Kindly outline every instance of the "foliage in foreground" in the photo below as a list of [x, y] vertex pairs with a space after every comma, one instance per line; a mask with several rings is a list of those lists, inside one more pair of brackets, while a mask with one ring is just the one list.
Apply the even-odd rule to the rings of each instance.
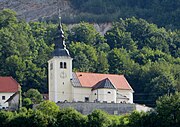
[[144, 112], [139, 112], [135, 111], [129, 114], [121, 115], [120, 116], [114, 115], [110, 115], [103, 111], [99, 110], [94, 110], [91, 114], [87, 115], [83, 115], [74, 109], [72, 108], [59, 109], [59, 107], [52, 102], [48, 101], [41, 102], [34, 110], [30, 109], [22, 108], [17, 112], [0, 111], [0, 126], [3, 127], [11, 126], [18, 127], [23, 127], [24, 125], [27, 127], [68, 127], [104, 127], [158, 127], [156, 126], [163, 127], [178, 127], [180, 123], [180, 115], [179, 117], [180, 109], [180, 93], [177, 92], [173, 95], [166, 95], [162, 97], [157, 100], [157, 107], [152, 111], [146, 113]]

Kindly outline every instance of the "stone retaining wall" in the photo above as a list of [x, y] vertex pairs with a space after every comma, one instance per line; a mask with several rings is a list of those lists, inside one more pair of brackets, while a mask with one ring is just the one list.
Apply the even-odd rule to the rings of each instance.
[[59, 105], [61, 109], [62, 108], [72, 107], [81, 113], [86, 115], [91, 113], [92, 111], [96, 109], [100, 109], [105, 111], [110, 114], [114, 114], [117, 115], [122, 114], [129, 113], [135, 110], [136, 110], [136, 105], [134, 104], [130, 104], [114, 103], [96, 103], [80, 102], [68, 102], [66, 103], [57, 103], [58, 107]]

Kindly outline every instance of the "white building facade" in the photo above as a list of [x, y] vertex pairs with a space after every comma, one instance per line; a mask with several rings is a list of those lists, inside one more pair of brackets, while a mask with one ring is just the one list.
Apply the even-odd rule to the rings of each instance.
[[8, 109], [9, 106], [8, 103], [5, 103], [7, 99], [8, 99], [15, 93], [11, 92], [1, 92], [0, 95], [0, 109]]
[[[13, 97], [15, 97], [17, 96], [13, 96], [16, 94], [17, 95], [16, 93], [20, 91], [20, 85], [11, 77], [0, 77], [0, 109], [7, 109], [11, 108], [8, 106], [10, 106], [8, 102], [9, 99]], [[14, 100], [13, 103], [15, 103], [19, 104], [19, 98], [18, 98]]]
[[65, 42], [64, 39], [64, 33], [62, 29], [61, 23], [60, 22], [58, 32], [59, 30], [59, 35], [55, 43], [55, 49], [53, 53], [52, 52], [52, 57], [48, 62], [48, 76], [49, 96], [49, 100], [57, 103], [58, 102], [94, 102], [115, 103], [133, 103], [133, 90], [123, 75], [105, 74], [92, 73], [76, 72], [77, 73], [72, 72], [72, 60], [74, 60], [70, 57], [69, 52], [66, 48]]

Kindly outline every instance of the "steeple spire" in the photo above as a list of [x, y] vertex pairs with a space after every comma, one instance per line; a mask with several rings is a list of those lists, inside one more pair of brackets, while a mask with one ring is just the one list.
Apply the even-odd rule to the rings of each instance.
[[65, 48], [66, 50], [65, 40], [63, 39], [65, 39], [64, 35], [64, 31], [63, 31], [61, 22], [60, 9], [59, 10], [59, 23], [58, 30], [60, 35], [60, 39], [59, 48]]
[[59, 21], [58, 30], [58, 34], [56, 38], [55, 39], [55, 48], [53, 53], [51, 54], [54, 56], [65, 56], [70, 57], [69, 52], [66, 48], [65, 42], [64, 31], [63, 31], [61, 22], [60, 9], [59, 10]]

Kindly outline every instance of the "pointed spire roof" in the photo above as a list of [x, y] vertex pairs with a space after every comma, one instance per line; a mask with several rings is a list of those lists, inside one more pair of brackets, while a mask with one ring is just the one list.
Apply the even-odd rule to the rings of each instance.
[[62, 28], [61, 20], [60, 13], [59, 14], [59, 21], [58, 30], [58, 34], [56, 38], [55, 39], [55, 48], [52, 54], [54, 56], [61, 56], [70, 57], [69, 52], [66, 48], [65, 41], [64, 32]]

